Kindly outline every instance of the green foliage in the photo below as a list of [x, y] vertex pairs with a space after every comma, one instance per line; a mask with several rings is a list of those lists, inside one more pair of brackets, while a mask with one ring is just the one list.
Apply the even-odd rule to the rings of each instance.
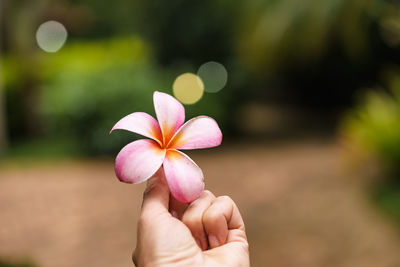
[[314, 64], [328, 53], [335, 45], [341, 48], [347, 56], [357, 61], [371, 50], [369, 39], [371, 26], [376, 19], [377, 14], [381, 15], [384, 0], [332, 0], [326, 1], [306, 0], [302, 1], [288, 0], [278, 1], [247, 1], [243, 13], [237, 41], [240, 55], [250, 68], [256, 72], [264, 74], [278, 71], [286, 68], [295, 63], [299, 64], [310, 63]]
[[55, 54], [51, 54], [42, 52], [41, 63], [43, 67], [41, 74], [44, 79], [48, 79], [62, 72], [85, 72], [89, 73], [98, 72], [116, 65], [125, 65], [123, 64], [139, 65], [148, 64], [150, 61], [150, 50], [147, 44], [137, 37], [131, 37], [129, 38], [119, 38], [111, 39], [108, 41], [76, 42], [71, 43]]
[[399, 226], [400, 226], [400, 184], [394, 184], [388, 183], [390, 184], [385, 184], [380, 186], [373, 195], [373, 199], [376, 204], [388, 215], [396, 221]]
[[45, 131], [49, 136], [62, 138], [71, 136], [78, 141], [82, 151], [94, 154], [109, 153], [128, 140], [128, 135], [115, 134], [109, 137], [108, 133], [115, 122], [124, 116], [135, 111], [151, 112], [151, 106], [152, 92], [157, 89], [165, 87], [165, 79], [151, 67], [146, 46], [137, 39], [106, 42], [75, 43], [43, 61], [43, 83], [40, 106], [46, 125]]
[[130, 34], [135, 31], [136, 25], [135, 17], [142, 11], [137, 6], [137, 1], [127, 0], [118, 0], [117, 4], [112, 4], [107, 0], [68, 0], [72, 5], [77, 6], [89, 11], [89, 16], [88, 20], [97, 27], [90, 27], [85, 33], [85, 37], [90, 37], [105, 38], [111, 35], [123, 35]]
[[361, 150], [371, 154], [373, 158], [378, 159], [381, 164], [383, 169], [389, 177], [399, 177], [400, 171], [400, 83], [392, 83], [391, 94], [384, 92], [380, 92], [372, 91], [367, 94], [361, 106], [351, 112], [344, 121], [342, 131], [345, 137], [350, 141], [353, 146], [358, 146]]
[[232, 48], [234, 33], [234, 29], [241, 2], [236, 0], [198, 0], [194, 1], [178, 0], [167, 1], [161, 0], [155, 0], [151, 1], [143, 0], [137, 0], [137, 8], [141, 11], [136, 18], [138, 30], [148, 39], [151, 41], [154, 46], [157, 59], [163, 64], [169, 65], [178, 64], [182, 62], [189, 62], [193, 64], [201, 64], [210, 60], [215, 60], [226, 64], [232, 54]]
[[[111, 135], [108, 134], [113, 125], [124, 116], [137, 111], [142, 111], [154, 115], [152, 97], [154, 90], [170, 93], [170, 88], [175, 77], [171, 71], [166, 71], [158, 68], [151, 62], [146, 46], [125, 40], [107, 42], [77, 43], [65, 48], [51, 58], [43, 61], [44, 71], [40, 107], [46, 126], [45, 131], [47, 136], [77, 140], [79, 146], [84, 153], [95, 154], [104, 154], [115, 153], [124, 145], [138, 137], [130, 132], [117, 131]], [[215, 95], [209, 95], [204, 97], [200, 103], [187, 108], [187, 118], [202, 114], [213, 116], [218, 120], [227, 119], [226, 98]]]

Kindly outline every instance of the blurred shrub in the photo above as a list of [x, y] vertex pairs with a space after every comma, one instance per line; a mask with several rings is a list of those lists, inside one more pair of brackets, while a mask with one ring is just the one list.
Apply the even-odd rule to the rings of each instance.
[[385, 177], [398, 179], [400, 174], [400, 80], [400, 76], [392, 81], [389, 93], [385, 92], [369, 91], [361, 105], [347, 115], [342, 126], [342, 133], [353, 151], [359, 151], [352, 156], [356, 156], [356, 160], [364, 161], [368, 158], [378, 162], [379, 170], [384, 172]]
[[[252, 74], [263, 82], [271, 84], [269, 88], [264, 87], [264, 92], [269, 98], [277, 96], [300, 106], [326, 111], [353, 105], [353, 95], [358, 89], [374, 83], [378, 80], [382, 66], [399, 62], [398, 46], [390, 46], [382, 34], [381, 22], [389, 18], [398, 17], [398, 6], [386, 0], [306, 0], [300, 1], [292, 0], [266, 1], [251, 0], [243, 2], [242, 12], [238, 20], [238, 25], [234, 44], [238, 56], [243, 64]], [[398, 27], [390, 27], [390, 33], [395, 31]], [[394, 22], [392, 19], [386, 24], [393, 26]]]
[[[109, 136], [109, 131], [116, 122], [124, 116], [136, 111], [142, 111], [154, 115], [152, 97], [154, 90], [163, 91], [170, 93], [175, 71], [160, 69], [153, 63], [147, 47], [138, 39], [122, 39], [108, 42], [77, 43], [65, 48], [58, 53], [48, 58], [43, 61], [43, 82], [40, 105], [46, 127], [45, 132], [53, 138], [57, 135], [61, 138], [72, 138], [77, 141], [79, 146], [83, 152], [91, 154], [103, 154], [114, 153], [138, 136], [123, 131], [117, 132]], [[199, 103], [188, 107], [187, 117], [203, 114], [211, 115], [221, 122], [227, 119], [227, 98], [213, 94], [205, 96]]]
[[384, 16], [383, 10], [386, 0], [328, 0], [324, 1], [312, 0], [297, 1], [293, 0], [282, 0], [280, 1], [248, 1], [243, 10], [243, 17], [241, 21], [237, 40], [239, 53], [243, 60], [255, 71], [263, 74], [281, 70], [288, 67], [294, 63], [303, 63], [314, 64], [336, 46], [343, 50], [343, 52], [355, 62], [371, 51], [373, 43], [369, 42], [376, 17]]
[[161, 0], [154, 0], [152, 1], [142, 0], [135, 1], [138, 10], [140, 10], [135, 18], [138, 30], [154, 45], [155, 53], [159, 62], [165, 65], [179, 64], [181, 62], [188, 62], [198, 65], [210, 60], [215, 60], [224, 64], [231, 60], [234, 29], [238, 16], [238, 10], [240, 10], [241, 1], [235, 0], [198, 0], [194, 1], [178, 0], [165, 1]]
[[48, 136], [64, 138], [71, 138], [76, 141], [83, 152], [93, 154], [108, 153], [122, 141], [114, 135], [108, 136], [109, 131], [116, 120], [136, 109], [149, 109], [146, 100], [151, 98], [151, 89], [162, 86], [159, 75], [152, 72], [149, 63], [149, 52], [144, 43], [139, 39], [121, 39], [104, 42], [75, 43], [66, 47], [56, 54], [44, 56], [42, 63], [43, 69], [41, 73], [42, 81], [41, 95], [39, 104], [45, 127], [44, 131]]

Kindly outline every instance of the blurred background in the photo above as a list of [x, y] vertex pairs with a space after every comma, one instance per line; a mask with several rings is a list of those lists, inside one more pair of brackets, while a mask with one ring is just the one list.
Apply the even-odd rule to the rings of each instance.
[[189, 153], [205, 173], [206, 187], [217, 195], [229, 195], [236, 201], [245, 219], [250, 244], [252, 266], [400, 267], [400, 3], [394, 0], [246, 0], [170, 0], [113, 0], [0, 0], [0, 266], [44, 267], [49, 266], [132, 266], [131, 253], [135, 245], [137, 219], [144, 185], [128, 185], [119, 183], [114, 174], [114, 157], [123, 146], [140, 136], [121, 131], [108, 135], [109, 131], [120, 118], [135, 111], [143, 111], [154, 115], [152, 95], [155, 90], [172, 94], [185, 105], [187, 118], [207, 114], [217, 120], [224, 134], [223, 144], [217, 148]]

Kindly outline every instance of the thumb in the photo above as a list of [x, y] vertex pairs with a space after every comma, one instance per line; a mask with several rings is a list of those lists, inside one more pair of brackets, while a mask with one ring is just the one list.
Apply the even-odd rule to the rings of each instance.
[[142, 209], [142, 213], [151, 213], [149, 214], [168, 212], [169, 201], [169, 197], [170, 193], [165, 177], [164, 172], [161, 166], [160, 169], [148, 180], [146, 189], [145, 189], [143, 197]]

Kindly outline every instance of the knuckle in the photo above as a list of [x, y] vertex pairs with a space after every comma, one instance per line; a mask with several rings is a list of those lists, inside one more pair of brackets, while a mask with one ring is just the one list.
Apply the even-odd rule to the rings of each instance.
[[203, 203], [205, 201], [213, 201], [211, 200], [215, 198], [215, 197], [213, 193], [208, 190], [204, 190], [206, 191], [203, 191], [199, 198], [195, 200], [195, 201], [190, 204], [193, 205], [198, 205], [199, 203]]
[[214, 195], [211, 191], [207, 190], [203, 190], [205, 191], [202, 193], [205, 197], [213, 197]]
[[182, 222], [186, 225], [191, 227], [195, 227], [195, 226], [200, 224], [201, 222], [201, 216], [188, 213], [185, 213], [182, 218]]
[[203, 206], [207, 203], [211, 203], [212, 201], [215, 197], [210, 191], [206, 190], [204, 191], [203, 191], [199, 198], [195, 200], [191, 203], [190, 204], [188, 208], [190, 209], [197, 208]]
[[203, 221], [208, 224], [215, 222], [221, 215], [219, 211], [214, 209], [210, 209], [206, 211], [203, 218]]
[[232, 198], [226, 195], [222, 195], [224, 196], [220, 196], [216, 199], [219, 201], [224, 202], [228, 202], [233, 203], [233, 202]]

